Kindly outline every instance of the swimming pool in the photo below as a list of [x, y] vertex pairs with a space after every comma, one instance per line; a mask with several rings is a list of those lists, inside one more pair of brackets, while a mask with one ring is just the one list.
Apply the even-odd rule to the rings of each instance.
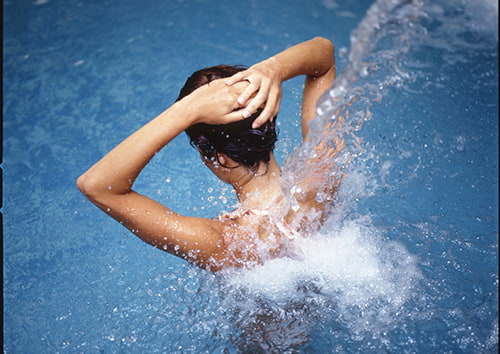
[[[4, 1], [3, 197], [4, 241], [4, 352], [173, 352], [185, 353], [266, 352], [437, 352], [494, 353], [498, 352], [498, 43], [496, 2], [450, 1], [300, 1], [272, 2], [257, 0], [234, 4], [230, 1], [72, 1]], [[330, 141], [336, 133], [327, 128], [341, 120], [346, 146], [334, 173], [346, 173], [339, 194], [339, 205], [321, 232], [304, 242], [302, 258], [276, 260], [256, 269], [212, 275], [140, 242], [84, 199], [73, 185], [77, 177], [118, 142], [173, 102], [185, 77], [198, 68], [221, 63], [251, 64], [286, 47], [317, 35], [333, 39], [337, 50], [338, 80], [331, 93], [335, 100], [325, 96], [319, 106], [315, 141]], [[182, 135], [156, 157], [137, 182], [136, 187], [184, 214], [211, 217], [235, 204], [234, 195], [199, 165], [199, 158]], [[276, 153], [286, 175], [293, 176], [315, 145], [299, 148], [298, 105], [301, 80], [287, 82], [279, 120], [280, 138]]]

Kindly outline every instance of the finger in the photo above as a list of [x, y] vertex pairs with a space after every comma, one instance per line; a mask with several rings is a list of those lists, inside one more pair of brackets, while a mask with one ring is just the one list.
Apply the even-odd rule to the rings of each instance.
[[237, 73], [226, 79], [225, 84], [229, 86], [230, 86], [240, 81], [246, 80], [246, 74], [247, 76], [246, 70]]
[[261, 126], [274, 117], [272, 108], [267, 109], [266, 107], [261, 113], [254, 121], [252, 124], [252, 126], [254, 129], [259, 127]]
[[[240, 95], [237, 100], [238, 103], [242, 106], [244, 106], [247, 102], [255, 93], [259, 91], [260, 93], [260, 84], [250, 82], [250, 83], [247, 87]], [[251, 114], [247, 116], [249, 117]]]
[[264, 124], [275, 116], [274, 111], [274, 107], [270, 106], [265, 108], [261, 113], [254, 121], [252, 124], [252, 128], [256, 129]]
[[263, 82], [259, 88], [257, 93], [253, 99], [249, 102], [245, 109], [243, 113], [246, 118], [250, 117], [253, 114], [268, 101], [269, 89], [270, 89], [269, 84], [264, 84]]
[[245, 118], [242, 117], [242, 115], [241, 110], [235, 110], [235, 111], [228, 113], [224, 115], [224, 123], [221, 124], [226, 124], [238, 121], [240, 121]]
[[269, 100], [274, 103], [274, 105], [272, 113], [272, 117], [276, 116], [279, 113], [282, 96], [281, 86], [276, 88], [272, 89], [269, 95], [270, 99]]
[[254, 129], [259, 127], [269, 120], [272, 120], [279, 112], [280, 105], [281, 99], [281, 90], [276, 90], [269, 94], [269, 98], [263, 110], [259, 116], [255, 120], [252, 125]]

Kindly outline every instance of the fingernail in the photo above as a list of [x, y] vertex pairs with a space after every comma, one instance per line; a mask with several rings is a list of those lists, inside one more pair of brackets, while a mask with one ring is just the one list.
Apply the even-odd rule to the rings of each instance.
[[242, 114], [244, 118], [248, 118], [252, 115], [251, 114], [249, 111], [245, 110], [244, 110]]

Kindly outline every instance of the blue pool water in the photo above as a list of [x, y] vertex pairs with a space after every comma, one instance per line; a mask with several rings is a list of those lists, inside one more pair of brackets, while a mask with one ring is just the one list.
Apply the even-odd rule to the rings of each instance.
[[[243, 1], [148, 1], [4, 0], [3, 181], [4, 353], [106, 352], [230, 353], [241, 352], [384, 352], [498, 353], [498, 9], [496, 1], [359, 1]], [[334, 40], [339, 76], [332, 90], [321, 99], [310, 145], [300, 147], [298, 116], [302, 79], [286, 82], [279, 120], [280, 134], [277, 155], [287, 179], [300, 179], [303, 163], [316, 152], [313, 148], [342, 136], [346, 145], [330, 175], [344, 174], [335, 209], [321, 231], [302, 242], [300, 258], [274, 260], [252, 270], [229, 271], [214, 276], [143, 243], [84, 199], [74, 186], [77, 177], [117, 143], [173, 103], [185, 78], [197, 68], [222, 63], [249, 65], [317, 34]], [[211, 217], [235, 205], [234, 194], [205, 170], [183, 135], [154, 158], [138, 179], [136, 188], [184, 214]]]

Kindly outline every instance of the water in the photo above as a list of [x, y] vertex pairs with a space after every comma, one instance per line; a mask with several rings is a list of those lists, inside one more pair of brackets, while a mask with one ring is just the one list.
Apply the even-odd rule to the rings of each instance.
[[[195, 1], [160, 2], [114, 1], [4, 1], [4, 188], [4, 352], [320, 352], [417, 352], [496, 353], [498, 349], [498, 62], [497, 6], [495, 2], [453, 1], [289, 1], [287, 6], [261, 1], [242, 3]], [[73, 185], [79, 174], [130, 133], [172, 103], [185, 77], [200, 67], [222, 63], [249, 64], [315, 35], [327, 36], [337, 45], [338, 81], [320, 103], [311, 145], [299, 147], [298, 109], [301, 80], [287, 82], [279, 120], [281, 139], [276, 151], [287, 178], [301, 179], [299, 165], [312, 156], [315, 146], [342, 137], [346, 145], [324, 183], [343, 175], [336, 206], [322, 230], [302, 243], [297, 258], [275, 260], [252, 270], [210, 274], [140, 242], [84, 199]], [[234, 195], [200, 166], [199, 159], [182, 135], [156, 157], [139, 178], [137, 188], [184, 214], [211, 217], [235, 204]]]

